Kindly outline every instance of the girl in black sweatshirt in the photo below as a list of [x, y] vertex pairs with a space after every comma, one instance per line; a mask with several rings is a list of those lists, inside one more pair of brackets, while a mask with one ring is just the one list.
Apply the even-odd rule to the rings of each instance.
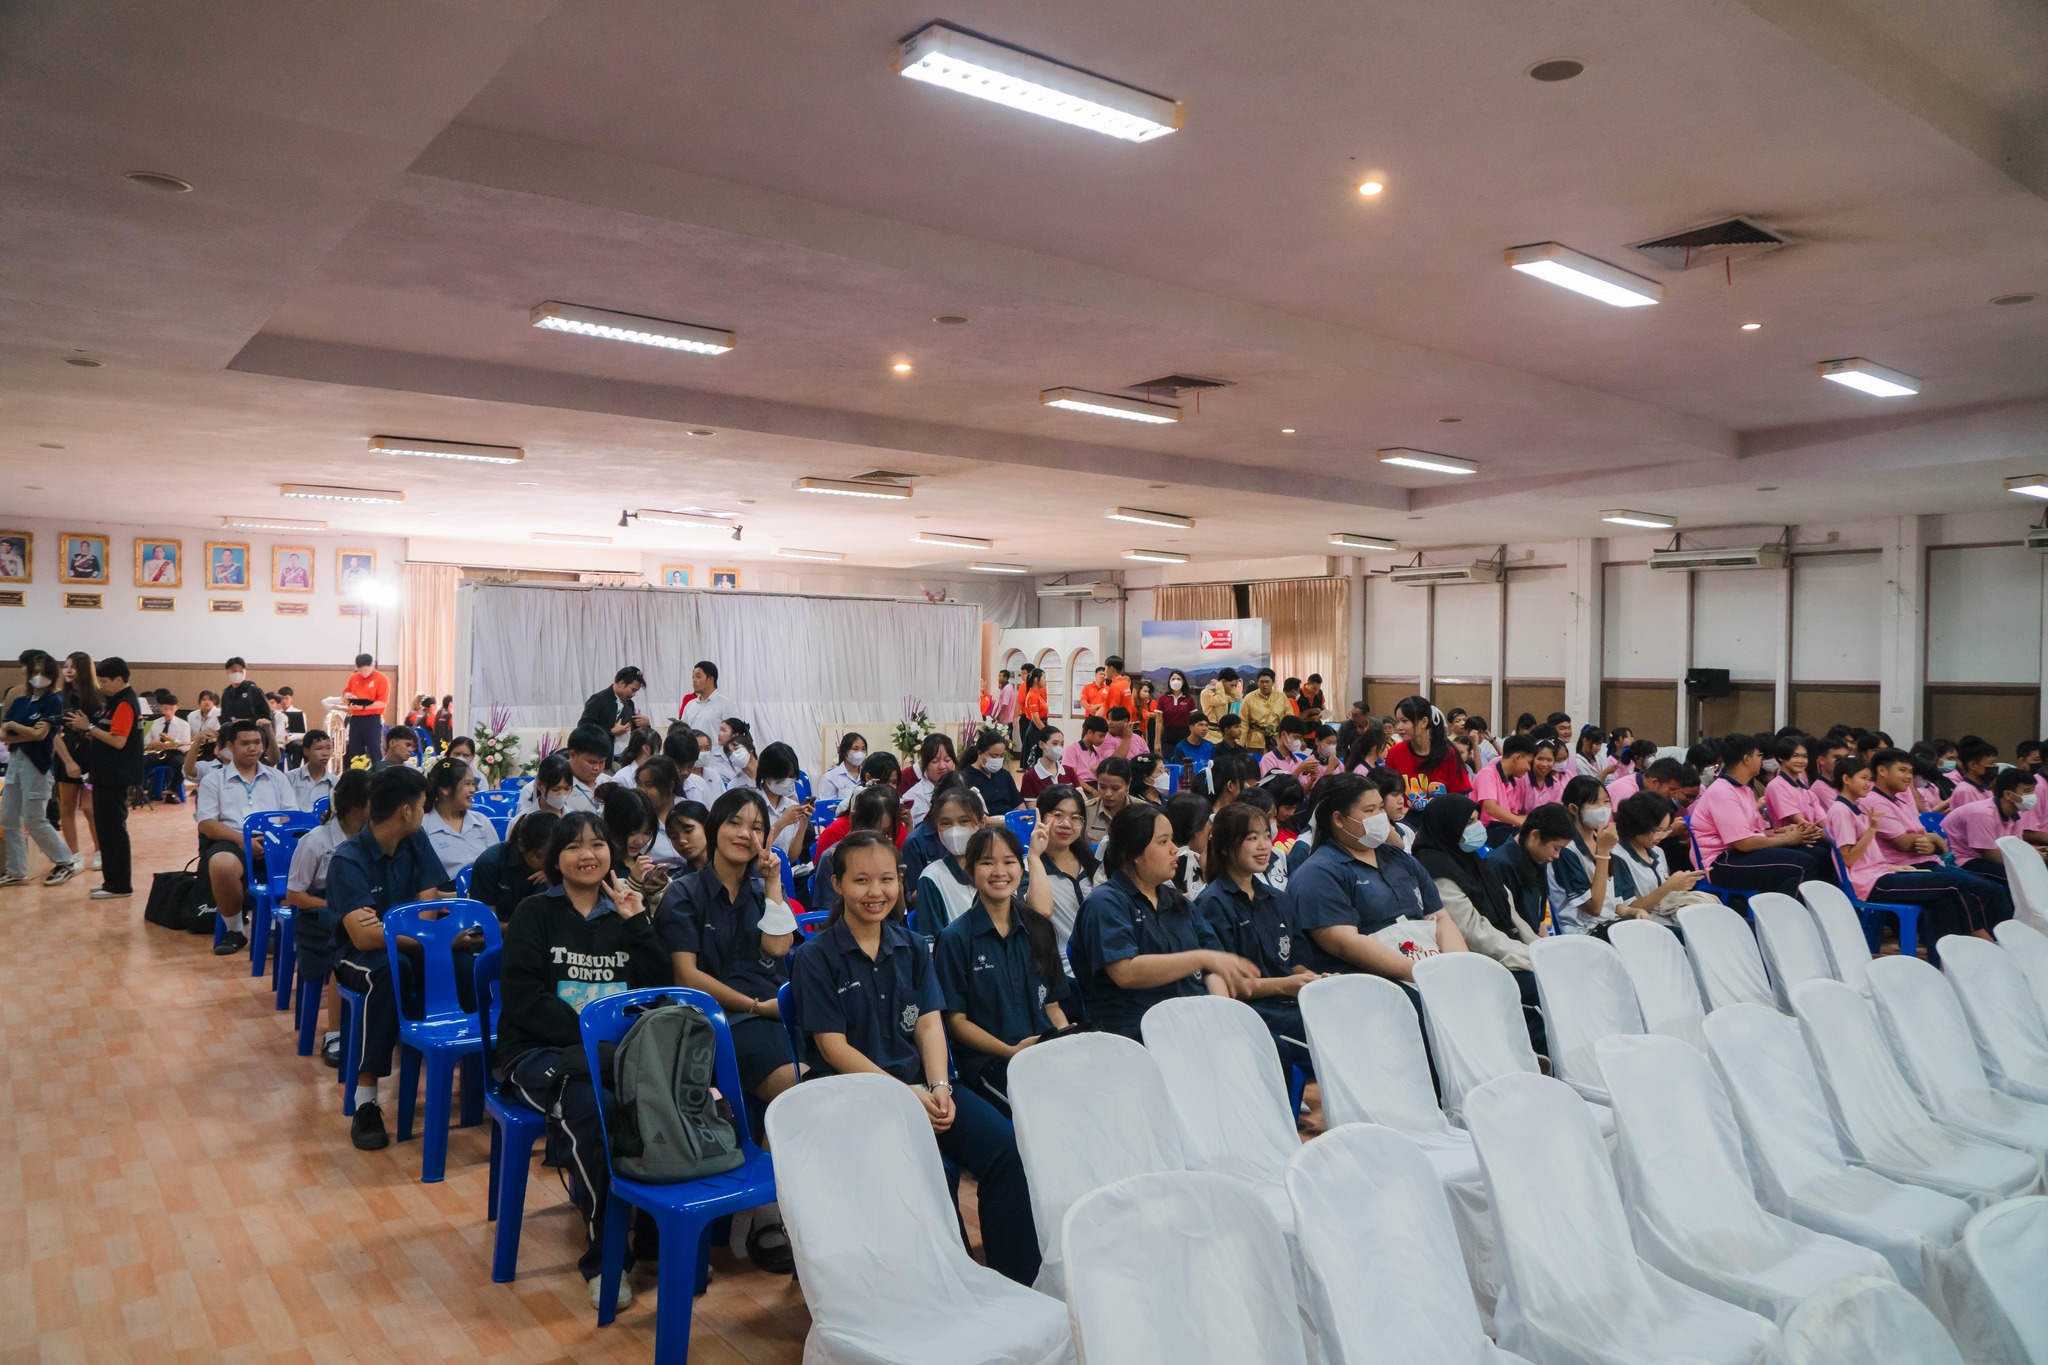
[[[548, 1164], [567, 1167], [570, 1195], [583, 1216], [589, 1245], [579, 1262], [595, 1307], [609, 1175], [596, 1099], [584, 1060], [577, 1012], [591, 1000], [629, 990], [673, 985], [670, 967], [639, 894], [613, 874], [624, 860], [603, 819], [591, 813], [573, 813], [557, 822], [542, 867], [550, 888], [519, 903], [505, 931], [501, 973], [502, 1013], [498, 1028], [498, 1075], [525, 1103], [550, 1117]], [[617, 1306], [629, 1304], [632, 1291], [622, 1278]]]

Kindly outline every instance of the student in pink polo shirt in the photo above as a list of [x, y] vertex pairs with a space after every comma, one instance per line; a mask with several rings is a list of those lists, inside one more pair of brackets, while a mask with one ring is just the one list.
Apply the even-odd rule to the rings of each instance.
[[1811, 787], [1816, 805], [1823, 813], [1831, 806], [1839, 792], [1834, 782], [1836, 763], [1851, 751], [1851, 745], [1846, 733], [1836, 730], [1821, 738], [1809, 741]]
[[1607, 785], [1610, 802], [1618, 808], [1620, 802], [1642, 790], [1642, 773], [1656, 759], [1658, 748], [1654, 742], [1644, 739], [1631, 741], [1619, 755], [1620, 761]]
[[1953, 807], [1943, 823], [1943, 833], [1959, 869], [2001, 882], [2008, 881], [2004, 858], [1996, 843], [2002, 837], [2024, 838], [2027, 819], [2036, 808], [2035, 779], [2021, 768], [2007, 768], [1999, 771], [1990, 783], [1989, 799]]
[[1564, 742], [1545, 734], [1539, 729], [1530, 736], [1535, 749], [1528, 772], [1519, 779], [1516, 786], [1516, 810], [1523, 815], [1543, 804], [1561, 803], [1564, 789], [1572, 776]]
[[1809, 781], [1809, 742], [1805, 736], [1789, 735], [1775, 740], [1772, 751], [1778, 769], [1766, 786], [1764, 796], [1766, 818], [1772, 826], [1782, 826], [1796, 818], [1818, 823], [1824, 823], [1825, 807]]
[[1957, 771], [1952, 775], [1953, 787], [1949, 799], [1949, 810], [1953, 811], [1972, 804], [1989, 800], [1992, 777], [1997, 769], [1998, 749], [1987, 741], [1971, 736], [1960, 742], [1957, 751]]
[[1735, 734], [1720, 740], [1721, 771], [1716, 779], [1704, 786], [1687, 819], [1709, 881], [1721, 889], [1744, 893], [1773, 891], [1796, 896], [1799, 884], [1806, 881], [1837, 882], [1832, 854], [1819, 843], [1826, 835], [1821, 825], [1799, 815], [1775, 830], [1768, 829], [1750, 784], [1762, 768], [1762, 741], [1755, 735]]
[[1872, 789], [1858, 804], [1870, 816], [1875, 832], [1874, 845], [1887, 870], [1875, 879], [1867, 898], [1918, 904], [1921, 908], [1920, 940], [1933, 947], [1945, 933], [1967, 933], [1989, 938], [1992, 926], [2012, 916], [2011, 895], [2003, 883], [1941, 863], [1940, 856], [1949, 850], [1943, 837], [1923, 830], [1912, 791], [1915, 779], [1913, 756], [1903, 750], [1888, 748], [1877, 751], [1871, 759]]
[[1480, 770], [1474, 777], [1472, 796], [1486, 830], [1488, 847], [1496, 846], [1509, 839], [1523, 822], [1528, 808], [1522, 805], [1522, 784], [1532, 765], [1537, 745], [1527, 734], [1515, 734], [1502, 741], [1500, 757]]

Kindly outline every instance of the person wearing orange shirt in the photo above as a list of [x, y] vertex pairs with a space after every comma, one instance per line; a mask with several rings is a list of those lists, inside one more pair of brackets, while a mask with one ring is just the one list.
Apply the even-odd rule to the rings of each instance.
[[1109, 710], [1120, 706], [1131, 712], [1134, 720], [1137, 716], [1130, 679], [1126, 672], [1124, 659], [1118, 654], [1106, 657], [1107, 682], [1104, 700], [1105, 716]]
[[373, 763], [383, 755], [383, 718], [390, 696], [389, 678], [377, 670], [373, 656], [364, 652], [355, 657], [356, 670], [344, 684], [343, 695], [348, 715], [347, 747], [344, 756], [344, 766], [360, 752]]
[[1049, 707], [1043, 671], [1031, 665], [1026, 665], [1019, 704], [1020, 756], [1027, 765], [1031, 760], [1049, 722]]
[[1084, 716], [1106, 716], [1108, 690], [1107, 668], [1099, 664], [1094, 671], [1093, 680], [1081, 688], [1081, 697], [1084, 707]]

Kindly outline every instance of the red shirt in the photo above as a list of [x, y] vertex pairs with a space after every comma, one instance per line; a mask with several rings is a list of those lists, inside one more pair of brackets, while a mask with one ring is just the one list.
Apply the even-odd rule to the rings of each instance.
[[[852, 832], [849, 816], [841, 815], [834, 819], [817, 837], [816, 858], [821, 859], [831, 847]], [[899, 850], [909, 834], [908, 824], [899, 820], [894, 838]]]
[[1038, 724], [1044, 724], [1048, 716], [1048, 706], [1045, 689], [1041, 687], [1028, 690], [1025, 695], [1021, 704], [1022, 715]]
[[1444, 755], [1437, 764], [1425, 771], [1418, 762], [1420, 757], [1407, 742], [1396, 742], [1388, 750], [1384, 765], [1405, 776], [1410, 795], [1426, 794], [1434, 785], [1440, 784], [1448, 794], [1469, 794], [1472, 789], [1471, 777], [1455, 748], [1447, 744]]
[[390, 682], [381, 671], [373, 671], [368, 679], [363, 678], [360, 673], [352, 672], [344, 685], [344, 694], [350, 715], [379, 715], [383, 713], [389, 699]]

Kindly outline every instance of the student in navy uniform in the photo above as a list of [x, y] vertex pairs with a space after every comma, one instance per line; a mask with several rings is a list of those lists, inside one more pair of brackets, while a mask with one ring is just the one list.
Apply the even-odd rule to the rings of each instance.
[[943, 851], [939, 857], [926, 864], [915, 886], [916, 929], [929, 945], [935, 942], [939, 931], [973, 905], [975, 892], [964, 854], [974, 835], [984, 826], [985, 816], [975, 792], [965, 784], [942, 791], [932, 800], [929, 823]]
[[469, 897], [490, 906], [502, 925], [508, 922], [519, 904], [529, 896], [546, 889], [545, 853], [560, 817], [544, 809], [526, 815], [510, 828], [509, 837], [485, 850], [472, 865]]
[[[401, 980], [393, 983], [382, 920], [391, 907], [440, 897], [445, 874], [441, 859], [423, 830], [427, 778], [417, 770], [396, 765], [373, 774], [367, 826], [336, 849], [328, 869], [328, 906], [337, 921], [335, 978], [338, 984], [361, 994], [363, 1004], [353, 1025], [360, 1030], [359, 1068], [355, 1083], [352, 1143], [360, 1150], [378, 1150], [389, 1144], [378, 1099], [379, 1081], [391, 1072], [402, 1003], [409, 1017], [423, 1008], [421, 975], [412, 955], [401, 953]], [[473, 1010], [472, 948], [457, 948], [455, 977], [463, 1006]]]
[[940, 933], [934, 960], [944, 1001], [946, 1027], [955, 1045], [954, 1059], [963, 1083], [1008, 1116], [1007, 1067], [1009, 1059], [1053, 1030], [1066, 1028], [1068, 1021], [1059, 1004], [1071, 988], [1060, 959], [1051, 921], [1052, 897], [1047, 876], [1025, 877], [1026, 866], [1036, 866], [1050, 834], [1042, 824], [1035, 828], [1029, 856], [1012, 831], [993, 822], [975, 833], [964, 854], [975, 888], [975, 902]]
[[951, 1087], [940, 984], [924, 942], [903, 924], [897, 852], [886, 834], [861, 830], [840, 841], [832, 850], [833, 873], [841, 904], [826, 928], [799, 948], [792, 968], [794, 1001], [806, 1037], [808, 1061], [821, 1073], [884, 1073], [910, 1086], [928, 1115], [940, 1152], [977, 1179], [981, 1236], [990, 1268], [1021, 1284], [1031, 1285], [1039, 1270], [1040, 1256], [1026, 1180], [1010, 1122], [976, 1092]]
[[[366, 770], [350, 770], [335, 781], [325, 821], [299, 838], [288, 866], [286, 903], [294, 912], [291, 923], [299, 975], [307, 981], [322, 980], [334, 970], [337, 917], [331, 912], [327, 895], [327, 878], [335, 850], [359, 833], [367, 819], [371, 776]], [[323, 1045], [322, 1058], [330, 1065], [339, 1066], [338, 1032]], [[336, 996], [333, 1021], [338, 1029], [339, 1000]]]
[[762, 1108], [799, 1079], [781, 1019], [776, 994], [787, 978], [783, 961], [795, 939], [796, 921], [786, 902], [777, 865], [767, 839], [771, 821], [765, 800], [753, 789], [735, 788], [722, 794], [710, 809], [706, 834], [710, 857], [703, 869], [672, 880], [656, 912], [655, 927], [671, 960], [675, 984], [709, 993], [727, 1014], [743, 1089]]
[[907, 905], [915, 908], [922, 872], [929, 863], [948, 856], [934, 823], [936, 808], [941, 797], [955, 789], [965, 789], [965, 778], [957, 772], [948, 772], [933, 787], [922, 818], [915, 821], [911, 833], [900, 846], [903, 882], [907, 890]]
[[[601, 817], [579, 812], [555, 821], [543, 861], [548, 888], [522, 900], [504, 934], [501, 975], [502, 1008], [497, 1038], [498, 1075], [526, 1104], [550, 1117], [546, 1164], [567, 1168], [569, 1193], [583, 1220], [588, 1243], [578, 1263], [596, 1307], [609, 1183], [603, 1135], [577, 1018], [588, 1002], [625, 991], [672, 985], [669, 963], [638, 892], [616, 875], [623, 854]], [[618, 1292], [619, 1308], [630, 1302], [631, 1290], [622, 1278]]]
[[979, 796], [987, 813], [992, 816], [1001, 816], [1020, 805], [1022, 800], [1016, 777], [1009, 772], [1006, 765], [1009, 749], [1009, 740], [1001, 733], [992, 733], [974, 751], [971, 765], [962, 771], [967, 783]]
[[1086, 799], [1078, 788], [1061, 784], [1045, 788], [1037, 797], [1033, 849], [1040, 849], [1037, 830], [1047, 831], [1042, 851], [1034, 858], [1031, 869], [1035, 881], [1041, 871], [1048, 880], [1052, 900], [1051, 919], [1062, 963], [1083, 901], [1102, 879], [1100, 864], [1085, 838]]
[[[1392, 823], [1379, 790], [1364, 776], [1346, 773], [1331, 780], [1314, 813], [1315, 851], [1288, 880], [1291, 919], [1314, 940], [1318, 969], [1333, 972], [1367, 972], [1403, 983], [1412, 982], [1412, 957], [1429, 951], [1431, 930], [1436, 951], [1465, 951], [1462, 935], [1443, 908], [1433, 878], [1394, 841]], [[1406, 920], [1420, 923], [1412, 938], [1397, 932], [1392, 943], [1376, 936]], [[1408, 941], [1416, 945], [1412, 953], [1400, 946]]]
[[1259, 975], [1253, 963], [1224, 950], [1213, 931], [1171, 884], [1177, 861], [1170, 820], [1154, 807], [1133, 803], [1115, 816], [1103, 847], [1103, 868], [1109, 879], [1089, 894], [1081, 909], [1068, 950], [1090, 1024], [1138, 1040], [1143, 1013], [1159, 1001], [1204, 993], [1242, 997]]
[[1307, 964], [1313, 947], [1290, 920], [1285, 900], [1261, 879], [1272, 857], [1271, 827], [1264, 812], [1249, 804], [1234, 804], [1216, 816], [1209, 834], [1205, 885], [1194, 907], [1226, 950], [1254, 963], [1259, 973], [1244, 995], [1271, 1031], [1284, 1067], [1297, 1065], [1314, 1075], [1298, 1002], [1299, 990], [1317, 975]]

